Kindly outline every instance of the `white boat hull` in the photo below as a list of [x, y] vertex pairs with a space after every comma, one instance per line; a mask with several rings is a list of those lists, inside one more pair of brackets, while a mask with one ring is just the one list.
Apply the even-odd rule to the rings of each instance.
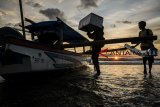
[[1, 62], [0, 67], [0, 75], [18, 74], [27, 73], [37, 73], [42, 72], [44, 73], [49, 71], [50, 72], [51, 72], [68, 69], [73, 69], [79, 67], [86, 66], [87, 62], [86, 59], [88, 58], [81, 55], [63, 50], [58, 50], [48, 51], [40, 49], [33, 48], [20, 45], [12, 44], [6, 44], [5, 50], [8, 50], [14, 53], [16, 53], [22, 55], [23, 55], [21, 63], [9, 64], [5, 64], [4, 66]]

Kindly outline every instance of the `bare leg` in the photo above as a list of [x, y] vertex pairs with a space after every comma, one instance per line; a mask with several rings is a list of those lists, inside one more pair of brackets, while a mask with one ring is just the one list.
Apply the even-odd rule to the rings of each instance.
[[143, 61], [144, 69], [144, 74], [147, 74], [146, 65], [146, 61], [147, 61], [146, 57], [143, 57]]
[[151, 73], [153, 61], [154, 60], [152, 56], [151, 58], [148, 59], [149, 71], [150, 75]]
[[94, 71], [96, 71], [96, 68], [94, 64]]
[[98, 59], [99, 54], [98, 53], [94, 53], [93, 55], [92, 53], [92, 58], [94, 66], [95, 70], [96, 68], [97, 74], [98, 75], [100, 75], [100, 69]]
[[95, 66], [96, 67], [97, 75], [100, 75], [100, 70], [99, 63], [96, 63]]
[[152, 66], [152, 62], [149, 62], [149, 73], [151, 73]]

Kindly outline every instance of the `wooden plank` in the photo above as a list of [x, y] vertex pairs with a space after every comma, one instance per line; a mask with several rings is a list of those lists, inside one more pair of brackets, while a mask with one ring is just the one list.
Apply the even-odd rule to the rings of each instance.
[[72, 44], [64, 44], [60, 47], [65, 48], [79, 47], [88, 46], [99, 45], [108, 44], [123, 43], [128, 42], [141, 43], [145, 41], [152, 40], [157, 40], [157, 36], [154, 36], [150, 37], [138, 37], [124, 38], [113, 39], [103, 40], [96, 41], [90, 42], [91, 41], [87, 42], [89, 41], [85, 42], [78, 43]]
[[18, 45], [20, 45], [28, 47], [40, 49], [44, 49], [47, 50], [47, 49], [51, 51], [52, 50], [63, 50], [65, 48], [72, 48], [76, 47], [91, 46], [95, 45], [110, 44], [120, 43], [131, 42], [139, 42], [139, 43], [149, 40], [157, 40], [157, 36], [152, 36], [154, 37], [138, 37], [126, 38], [112, 39], [104, 40], [89, 42], [91, 41], [87, 42], [84, 42], [72, 44], [68, 44], [58, 45], [50, 46], [38, 43], [37, 43], [30, 41], [20, 39], [8, 37], [7, 39], [6, 37], [6, 43], [10, 43]]

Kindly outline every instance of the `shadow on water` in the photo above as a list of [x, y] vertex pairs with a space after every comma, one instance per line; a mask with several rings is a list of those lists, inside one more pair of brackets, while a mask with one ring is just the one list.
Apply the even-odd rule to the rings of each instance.
[[97, 88], [97, 83], [96, 85], [95, 79], [90, 76], [91, 74], [90, 72], [86, 70], [87, 71], [75, 71], [65, 75], [52, 78], [45, 78], [33, 79], [33, 78], [28, 80], [14, 81], [5, 82], [0, 84], [0, 107], [91, 107], [95, 107], [103, 105], [102, 102], [102, 98], [93, 92], [94, 88]]

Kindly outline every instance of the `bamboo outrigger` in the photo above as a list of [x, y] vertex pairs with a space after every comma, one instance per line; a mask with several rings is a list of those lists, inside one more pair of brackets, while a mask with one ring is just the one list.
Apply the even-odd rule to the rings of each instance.
[[151, 37], [138, 37], [124, 38], [113, 39], [103, 40], [91, 42], [87, 41], [88, 42], [84, 42], [73, 44], [64, 44], [60, 47], [65, 48], [71, 48], [76, 47], [89, 46], [96, 45], [107, 44], [111, 44], [122, 43], [129, 42], [140, 43], [150, 40], [157, 40], [157, 36], [153, 36]]

